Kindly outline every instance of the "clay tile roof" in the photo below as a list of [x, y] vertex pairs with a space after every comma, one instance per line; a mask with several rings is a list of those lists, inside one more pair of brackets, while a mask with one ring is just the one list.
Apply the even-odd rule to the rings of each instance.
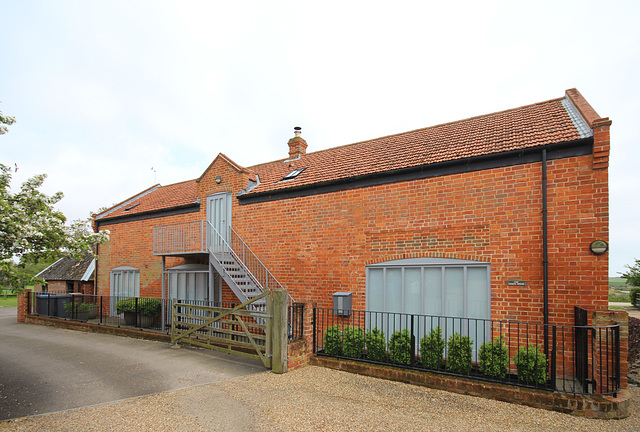
[[[79, 261], [68, 257], [64, 257], [54, 263], [42, 271], [37, 276], [47, 281], [61, 280], [76, 281], [83, 280], [83, 277], [93, 262], [92, 254], [86, 253], [83, 259]], [[85, 280], [93, 280], [93, 273], [92, 274]]]
[[195, 203], [197, 199], [197, 184], [196, 180], [191, 180], [164, 186], [157, 185], [99, 214], [95, 219], [103, 219], [114, 218], [159, 210], [174, 208]]
[[[295, 160], [283, 159], [246, 168], [239, 166], [221, 153], [217, 158], [225, 158], [238, 170], [249, 174], [249, 178], [253, 180], [258, 176], [259, 184], [243, 196], [249, 196], [294, 188], [303, 188], [344, 179], [439, 163], [491, 155], [559, 143], [575, 141], [592, 135], [592, 125], [598, 116], [576, 89], [567, 90], [566, 97], [453, 122], [310, 153]], [[166, 186], [157, 185], [97, 215], [95, 219], [107, 219], [172, 208], [194, 203], [197, 199], [198, 179]], [[299, 168], [305, 169], [291, 179], [283, 180], [286, 175]]]
[[[581, 138], [580, 134], [562, 103], [564, 99], [557, 99], [495, 113], [361, 142], [307, 154], [294, 161], [281, 160], [251, 167], [259, 176], [260, 183], [248, 195], [310, 185], [347, 178], [442, 162], [450, 161], [576, 140]], [[281, 181], [287, 174], [298, 168], [307, 168], [294, 179]]]

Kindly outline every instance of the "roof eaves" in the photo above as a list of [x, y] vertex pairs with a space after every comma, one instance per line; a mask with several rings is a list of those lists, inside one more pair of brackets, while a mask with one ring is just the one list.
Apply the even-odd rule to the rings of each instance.
[[96, 261], [94, 257], [81, 278], [81, 281], [89, 281], [95, 269], [95, 265]]
[[[407, 180], [401, 177], [408, 173], [419, 173], [419, 179], [434, 176], [423, 174], [431, 171], [440, 173], [435, 175], [443, 175], [442, 169], [454, 166], [468, 166], [473, 163], [479, 163], [483, 164], [489, 161], [509, 159], [508, 165], [527, 162], [522, 156], [535, 154], [544, 148], [556, 152], [556, 156], [548, 156], [552, 159], [568, 156], [563, 149], [576, 149], [571, 152], [571, 156], [587, 154], [591, 153], [592, 136], [572, 141], [550, 143], [533, 147], [528, 147], [510, 150], [505, 152], [489, 153], [456, 159], [447, 160], [434, 163], [417, 165], [385, 171], [381, 171], [324, 181], [277, 189], [248, 193], [238, 197], [241, 202], [252, 203], [262, 199], [272, 200], [281, 199], [276, 197], [308, 190], [339, 186], [336, 190], [363, 187], [355, 185], [362, 181], [375, 180], [369, 185], [390, 183]], [[352, 188], [339, 185], [354, 184]], [[499, 164], [495, 166], [503, 166]]]
[[140, 193], [114, 206], [95, 216], [95, 220], [103, 219], [110, 214], [120, 209], [125, 206], [126, 206], [148, 194], [156, 190], [162, 186], [160, 184], [156, 184]]

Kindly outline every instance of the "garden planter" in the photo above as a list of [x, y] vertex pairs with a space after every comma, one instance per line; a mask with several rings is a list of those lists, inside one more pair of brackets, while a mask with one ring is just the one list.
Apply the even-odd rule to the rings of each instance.
[[137, 314], [134, 312], [124, 312], [124, 319], [126, 324], [130, 326], [135, 326], [136, 324], [137, 319]]
[[125, 312], [124, 317], [125, 323], [130, 326], [140, 327], [145, 328], [149, 328], [153, 324], [154, 318], [153, 316], [142, 315], [131, 312]]

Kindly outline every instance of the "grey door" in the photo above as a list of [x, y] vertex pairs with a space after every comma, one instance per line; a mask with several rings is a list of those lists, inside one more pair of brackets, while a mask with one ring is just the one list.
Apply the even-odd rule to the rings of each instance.
[[223, 246], [223, 242], [230, 243], [231, 212], [231, 193], [221, 193], [212, 195], [207, 197], [207, 220], [213, 228], [210, 233], [210, 244], [215, 252], [221, 251], [220, 247]]

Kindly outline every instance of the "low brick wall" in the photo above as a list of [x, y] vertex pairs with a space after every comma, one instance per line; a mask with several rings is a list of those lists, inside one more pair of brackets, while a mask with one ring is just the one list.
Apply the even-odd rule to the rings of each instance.
[[171, 336], [167, 334], [144, 330], [95, 324], [79, 321], [70, 320], [33, 315], [24, 315], [23, 320], [19, 322], [50, 326], [60, 328], [95, 333], [99, 333], [150, 340], [165, 342], [171, 342]]
[[442, 375], [419, 371], [409, 370], [388, 366], [375, 365], [354, 361], [321, 356], [313, 356], [309, 364], [374, 377], [463, 394], [508, 402], [580, 416], [604, 419], [618, 419], [628, 417], [630, 413], [630, 393], [626, 389], [619, 392], [618, 397], [602, 396], [581, 396], [519, 387]]
[[308, 364], [313, 354], [313, 309], [317, 304], [314, 302], [304, 303], [303, 316], [303, 339], [296, 340], [288, 343], [287, 362], [287, 366], [289, 371], [297, 369]]

